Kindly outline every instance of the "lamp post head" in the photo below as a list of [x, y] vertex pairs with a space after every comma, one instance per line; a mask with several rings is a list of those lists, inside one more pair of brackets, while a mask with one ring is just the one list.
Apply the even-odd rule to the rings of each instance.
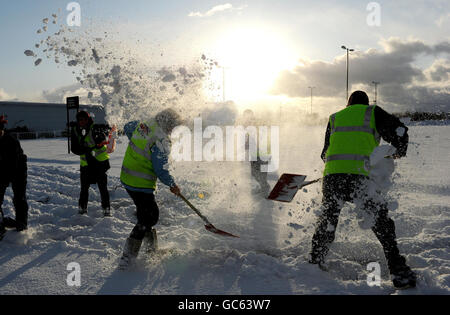
[[344, 46], [341, 46], [342, 49], [348, 49]]

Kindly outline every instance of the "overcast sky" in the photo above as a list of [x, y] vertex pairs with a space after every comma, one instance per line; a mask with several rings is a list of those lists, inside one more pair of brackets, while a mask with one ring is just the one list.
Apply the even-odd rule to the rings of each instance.
[[[284, 102], [297, 103], [302, 106], [309, 104], [310, 86], [314, 86], [317, 107], [322, 108], [322, 112], [328, 112], [327, 104], [339, 106], [345, 103], [345, 87], [346, 57], [342, 45], [355, 49], [350, 56], [350, 90], [365, 89], [373, 100], [373, 81], [378, 81], [379, 103], [392, 109], [450, 110], [450, 0], [404, 0], [371, 2], [358, 0], [340, 1], [264, 0], [232, 1], [190, 0], [135, 0], [131, 1], [109, 0], [80, 0], [82, 28], [88, 25], [104, 25], [106, 30], [115, 32], [117, 38], [124, 42], [142, 40], [160, 49], [158, 63], [169, 65], [186, 63], [204, 53], [230, 68], [229, 75], [234, 84], [227, 92], [229, 98], [254, 103], [265, 97], [283, 98]], [[0, 37], [2, 41], [0, 52], [0, 100], [61, 101], [67, 90], [76, 91], [81, 88], [69, 67], [59, 66], [45, 60], [37, 68], [23, 52], [27, 49], [32, 49], [39, 40], [36, 30], [42, 26], [42, 19], [58, 12], [58, 23], [65, 20], [68, 13], [65, 6], [71, 1], [51, 0], [1, 1], [0, 8]], [[254, 86], [245, 87], [246, 82], [250, 82]]]

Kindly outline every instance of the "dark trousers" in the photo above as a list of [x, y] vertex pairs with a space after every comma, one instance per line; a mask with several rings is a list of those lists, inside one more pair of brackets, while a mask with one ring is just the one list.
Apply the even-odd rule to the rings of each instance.
[[[13, 194], [13, 204], [15, 209], [17, 228], [26, 228], [28, 224], [28, 211], [29, 207], [26, 198], [26, 186], [27, 182], [22, 180], [18, 181], [12, 181], [11, 183]], [[4, 199], [4, 195], [9, 184], [0, 184], [0, 208], [3, 203]]]
[[137, 212], [137, 223], [131, 232], [130, 237], [140, 240], [144, 238], [146, 232], [151, 230], [154, 225], [156, 225], [159, 219], [159, 209], [156, 203], [154, 194], [147, 193], [131, 191], [127, 189], [128, 194], [129, 194], [136, 206]]
[[353, 202], [358, 198], [365, 210], [373, 214], [375, 219], [372, 230], [381, 244], [390, 270], [394, 270], [396, 267], [405, 265], [405, 261], [404, 257], [400, 256], [396, 240], [395, 227], [393, 220], [388, 217], [388, 208], [386, 202], [381, 202], [369, 196], [366, 191], [367, 177], [361, 175], [345, 174], [333, 174], [325, 177], [323, 181], [323, 199], [322, 203], [323, 211], [319, 219], [312, 241], [312, 248], [311, 257], [313, 261], [322, 262], [328, 252], [330, 244], [335, 240], [335, 230], [337, 226], [340, 212], [345, 202]]
[[262, 189], [268, 189], [269, 185], [267, 181], [267, 172], [261, 171], [261, 169], [262, 165], [266, 165], [269, 163], [266, 161], [261, 160], [258, 156], [258, 159], [255, 161], [250, 161], [251, 173], [252, 177], [256, 180]]
[[110, 198], [109, 193], [107, 187], [107, 176], [106, 172], [99, 171], [95, 172], [89, 169], [89, 167], [81, 167], [80, 172], [81, 188], [79, 202], [79, 207], [83, 209], [87, 209], [89, 195], [89, 191], [90, 185], [96, 183], [98, 186], [101, 197], [101, 205], [103, 209], [110, 208]]

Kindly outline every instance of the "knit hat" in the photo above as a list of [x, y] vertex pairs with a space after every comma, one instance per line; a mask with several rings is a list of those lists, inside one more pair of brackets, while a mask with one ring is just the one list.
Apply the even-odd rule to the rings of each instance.
[[79, 111], [76, 115], [76, 117], [77, 121], [83, 118], [88, 119], [90, 118], [90, 114], [88, 112], [84, 111]]
[[356, 104], [369, 105], [369, 99], [367, 94], [363, 91], [358, 90], [358, 91], [353, 92], [349, 98], [347, 107], [348, 106], [354, 105]]
[[182, 124], [183, 122], [180, 116], [174, 109], [171, 108], [160, 111], [155, 117], [156, 120], [159, 125], [167, 134], [171, 133], [173, 129], [177, 126]]

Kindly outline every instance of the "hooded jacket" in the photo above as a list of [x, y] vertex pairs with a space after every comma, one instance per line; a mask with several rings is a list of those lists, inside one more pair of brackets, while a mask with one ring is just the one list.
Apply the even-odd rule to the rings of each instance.
[[27, 173], [27, 157], [24, 153], [18, 140], [17, 140], [7, 133], [0, 137], [0, 184], [4, 185], [8, 185], [11, 181], [26, 181]]

